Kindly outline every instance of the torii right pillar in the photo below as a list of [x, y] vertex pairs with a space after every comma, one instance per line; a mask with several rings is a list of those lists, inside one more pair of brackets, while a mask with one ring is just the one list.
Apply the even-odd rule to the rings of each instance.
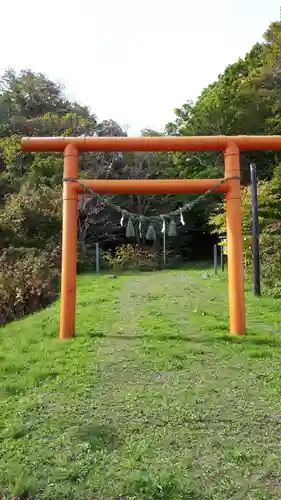
[[229, 181], [229, 189], [226, 195], [227, 240], [228, 254], [228, 273], [229, 295], [230, 331], [231, 335], [241, 336], [245, 335], [245, 309], [244, 286], [243, 244], [242, 227], [242, 211], [241, 200], [240, 177], [240, 152], [235, 143], [229, 143], [224, 153], [225, 161], [225, 177], [237, 177], [237, 179], [233, 179]]

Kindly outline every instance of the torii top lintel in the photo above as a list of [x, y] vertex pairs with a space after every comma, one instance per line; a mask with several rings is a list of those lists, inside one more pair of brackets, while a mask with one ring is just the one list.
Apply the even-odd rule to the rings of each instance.
[[77, 147], [79, 152], [100, 152], [104, 151], [119, 152], [127, 152], [131, 151], [140, 152], [157, 152], [190, 151], [223, 151], [230, 145], [235, 144], [240, 151], [259, 150], [281, 150], [281, 136], [187, 136], [189, 137], [179, 136], [143, 137], [92, 137], [81, 136], [77, 137], [26, 137], [22, 138], [22, 149], [26, 152], [63, 152], [67, 145], [71, 144]]

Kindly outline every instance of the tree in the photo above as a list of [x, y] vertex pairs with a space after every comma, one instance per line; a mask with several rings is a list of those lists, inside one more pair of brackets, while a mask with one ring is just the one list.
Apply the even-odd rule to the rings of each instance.
[[[195, 103], [189, 101], [180, 108], [175, 110], [176, 118], [175, 122], [167, 124], [166, 128], [167, 132], [177, 135], [216, 135], [263, 134], [270, 133], [269, 124], [273, 117], [274, 94], [268, 68], [268, 43], [255, 45], [246, 57], [227, 67], [224, 73], [218, 77], [217, 81], [207, 87], [201, 94]], [[259, 176], [263, 178], [270, 178], [276, 163], [276, 154], [259, 152], [241, 153], [241, 162], [242, 182], [249, 182], [248, 164], [253, 161], [257, 164]], [[219, 162], [216, 154], [204, 154], [199, 157], [202, 158], [202, 167], [208, 163], [209, 167], [205, 173], [209, 176], [217, 176], [218, 168], [222, 173], [223, 169], [222, 155]], [[188, 154], [178, 156], [180, 165], [184, 168], [188, 159], [190, 169], [195, 167], [196, 176], [201, 169], [195, 166], [193, 160], [199, 156]]]
[[[121, 216], [120, 212], [111, 208], [101, 198], [89, 195], [87, 193], [81, 196], [79, 204], [79, 238], [80, 246], [85, 254], [87, 248], [91, 247], [95, 241], [107, 244], [112, 243], [115, 245], [126, 242], [125, 229], [121, 227], [120, 222]], [[104, 162], [98, 165], [93, 178], [146, 179], [158, 178], [161, 174], [161, 157], [156, 154], [137, 154], [130, 153], [119, 156], [117, 154], [109, 166]], [[127, 196], [114, 196], [106, 198], [109, 203], [135, 214], [147, 216], [168, 212], [175, 208], [178, 201], [178, 197], [166, 196], [148, 196], [131, 195]], [[136, 228], [137, 241], [140, 243], [138, 228]]]
[[1, 214], [1, 231], [4, 239], [7, 234], [9, 237], [8, 246], [45, 248], [46, 244], [53, 240], [57, 245], [60, 239], [61, 223], [61, 195], [60, 190], [53, 190], [43, 185], [36, 190], [32, 187], [24, 184], [21, 188], [19, 193], [15, 193], [11, 194], [7, 197], [5, 206]]
[[5, 137], [16, 134], [23, 135], [52, 135], [58, 132], [62, 134], [66, 133], [70, 129], [79, 135], [84, 132], [88, 134], [93, 133], [97, 125], [96, 117], [89, 110], [86, 106], [82, 106], [76, 102], [71, 102], [66, 99], [60, 86], [50, 80], [44, 75], [40, 73], [35, 73], [29, 70], [24, 70], [17, 74], [14, 70], [10, 69], [5, 72], [0, 82], [0, 136]]

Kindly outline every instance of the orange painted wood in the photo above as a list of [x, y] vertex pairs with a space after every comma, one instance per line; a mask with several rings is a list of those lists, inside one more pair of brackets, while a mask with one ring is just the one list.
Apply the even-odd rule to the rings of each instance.
[[[226, 193], [228, 261], [230, 328], [231, 335], [245, 335], [245, 318], [242, 221], [240, 179], [240, 151], [257, 150], [281, 150], [281, 136], [215, 136], [205, 137], [198, 137], [47, 137], [39, 138], [35, 137], [22, 139], [22, 150], [29, 152], [46, 151], [64, 152], [64, 178], [78, 178], [78, 158], [79, 152], [115, 151], [119, 152], [140, 151], [152, 152], [163, 151], [224, 151], [225, 161], [225, 177], [238, 177], [228, 181], [217, 188], [215, 192]], [[62, 280], [61, 291], [61, 339], [75, 336], [76, 280], [77, 238], [78, 194], [83, 191], [83, 187], [74, 182], [66, 181], [64, 185], [63, 206]], [[219, 179], [165, 180], [87, 180], [81, 179], [82, 183], [100, 194], [175, 194], [202, 193], [214, 187]]]
[[[133, 180], [135, 179], [127, 180], [99, 180], [90, 179], [92, 180], [78, 179], [82, 184], [100, 194], [108, 195], [113, 194], [131, 194], [146, 195], [169, 194], [178, 194], [203, 193], [209, 189], [213, 188], [217, 183], [224, 179], [197, 179], [187, 180], [183, 179], [175, 180]], [[229, 181], [216, 188], [215, 192], [220, 193], [226, 193], [229, 185]], [[73, 188], [78, 192], [83, 192], [83, 187], [78, 184], [72, 183]]]
[[[75, 337], [76, 296], [76, 277], [77, 255], [77, 229], [78, 207], [78, 194], [69, 183], [64, 183], [63, 198], [63, 211], [62, 265], [61, 288], [60, 334], [60, 338], [65, 339]], [[64, 176], [74, 178], [78, 176], [78, 151], [76, 147], [69, 144], [65, 150], [64, 159]]]
[[110, 151], [122, 152], [137, 151], [155, 152], [160, 151], [223, 151], [230, 143], [235, 143], [239, 150], [281, 150], [281, 136], [194, 136], [182, 137], [167, 136], [163, 137], [64, 137], [26, 137], [22, 139], [22, 150], [28, 152], [46, 152], [50, 151], [63, 152], [68, 143], [75, 145], [80, 152], [93, 151], [91, 152]]
[[[242, 228], [242, 216], [241, 195], [240, 182], [238, 179], [230, 181], [230, 188], [226, 195], [226, 210], [227, 232], [228, 264], [229, 303], [230, 319], [230, 333], [233, 335], [245, 335], [245, 310], [244, 287], [243, 245]], [[233, 144], [225, 150], [225, 176], [239, 176], [240, 170], [240, 157], [237, 145]]]

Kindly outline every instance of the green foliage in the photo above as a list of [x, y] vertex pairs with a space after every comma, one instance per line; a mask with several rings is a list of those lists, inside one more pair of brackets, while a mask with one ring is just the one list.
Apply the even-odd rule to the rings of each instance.
[[[78, 274], [85, 273], [96, 273], [96, 255], [94, 249], [92, 249], [85, 254], [78, 253], [77, 272]], [[100, 270], [105, 271], [111, 268], [110, 266], [108, 258], [109, 253], [100, 249], [99, 260], [99, 264]]]
[[262, 278], [265, 285], [270, 295], [274, 297], [281, 297], [281, 236], [280, 225], [277, 231], [268, 229], [260, 238], [260, 250], [262, 270]]
[[57, 292], [57, 281], [58, 273], [51, 259], [46, 259], [46, 253], [41, 253], [36, 249], [16, 249], [10, 248], [2, 253], [0, 261], [1, 274], [0, 275], [0, 325], [7, 322], [33, 312], [46, 306], [56, 298]]
[[[31, 298], [31, 290], [23, 288], [24, 274], [28, 271], [34, 257], [35, 278], [37, 271], [39, 282], [45, 265], [54, 258], [57, 275], [60, 267], [59, 259], [62, 213], [61, 186], [63, 174], [63, 156], [56, 154], [23, 154], [20, 145], [22, 135], [33, 136], [76, 135], [126, 135], [121, 127], [111, 119], [98, 122], [95, 116], [88, 108], [77, 103], [68, 101], [61, 87], [50, 80], [45, 75], [27, 70], [17, 73], [13, 70], [7, 70], [0, 81], [0, 249], [3, 250], [4, 262], [6, 257], [6, 249], [11, 247], [31, 249], [28, 258], [24, 257], [23, 262], [15, 260], [9, 269], [9, 280], [4, 282], [2, 291], [6, 298], [3, 307], [11, 307], [11, 311], [6, 311], [4, 316], [10, 319], [24, 313], [32, 311], [48, 302], [55, 295], [51, 282], [46, 282], [46, 293], [40, 292], [40, 297], [34, 301], [34, 309], [28, 302]], [[112, 164], [114, 155], [110, 154], [105, 155], [101, 154], [80, 156], [81, 176], [102, 177], [108, 166]], [[91, 245], [83, 237], [85, 230], [89, 225], [89, 217], [93, 214], [98, 215], [102, 210], [91, 210], [85, 213], [81, 202], [82, 209], [79, 215], [79, 242], [83, 249], [91, 249]], [[26, 293], [27, 305], [14, 302], [13, 293]], [[79, 266], [84, 270], [87, 265], [85, 256], [79, 259]], [[97, 217], [97, 224], [102, 227], [103, 221]], [[15, 273], [15, 278], [11, 279], [12, 267]]]
[[[128, 245], [121, 245], [114, 253], [110, 252], [104, 253], [104, 259], [106, 259], [111, 269], [116, 273], [126, 271], [154, 271], [164, 267], [163, 251], [150, 250], [146, 248], [144, 249], [138, 246]], [[166, 250], [166, 268], [176, 268], [182, 265], [182, 257], [173, 250]]]
[[[263, 282], [269, 294], [277, 297], [281, 296], [281, 256], [280, 249], [281, 233], [280, 229], [281, 213], [281, 183], [280, 166], [273, 173], [273, 178], [269, 181], [258, 181], [258, 188], [259, 217], [260, 235], [260, 246], [261, 274]], [[252, 207], [251, 188], [248, 186], [243, 188], [242, 193], [243, 226], [244, 242], [244, 261], [248, 273], [252, 273], [252, 239], [251, 235], [252, 227]], [[226, 231], [225, 203], [218, 207], [210, 219], [210, 223], [214, 233], [224, 234]]]
[[[18, 73], [13, 70], [7, 70], [0, 81], [0, 249], [11, 246], [43, 249], [46, 245], [59, 243], [61, 228], [61, 184], [63, 173], [63, 155], [35, 153], [23, 154], [20, 148], [21, 136], [85, 135], [100, 136], [125, 136], [126, 132], [111, 118], [100, 122], [88, 107], [68, 100], [62, 88], [43, 74], [25, 70]], [[142, 135], [162, 136], [168, 133], [176, 135], [253, 134], [281, 134], [281, 23], [277, 22], [270, 25], [264, 37], [264, 42], [255, 44], [245, 57], [228, 66], [224, 72], [204, 90], [195, 102], [187, 101], [175, 111], [175, 120], [167, 125], [164, 132], [144, 128]], [[144, 153], [88, 153], [80, 155], [79, 168], [81, 177], [123, 179], [192, 178], [221, 177], [224, 173], [223, 154], [211, 153]], [[281, 160], [280, 152], [241, 152], [241, 172], [242, 182], [245, 187], [243, 191], [243, 229], [246, 239], [251, 229], [251, 208], [249, 184], [249, 162], [257, 163], [259, 186], [260, 224], [262, 235], [268, 226], [281, 219], [280, 199], [281, 189], [280, 175], [277, 167]], [[119, 215], [99, 200], [81, 196], [79, 200], [79, 270], [92, 268], [94, 243], [99, 241], [101, 249], [116, 248], [126, 243], [126, 231], [120, 225]], [[224, 207], [218, 195], [212, 195], [184, 215], [186, 225], [183, 229], [177, 219], [171, 234], [177, 234], [177, 238], [167, 238], [167, 249], [187, 259], [191, 248], [195, 254], [203, 234], [211, 228], [217, 232], [225, 232]], [[126, 210], [141, 215], [153, 215], [170, 212], [193, 198], [193, 196], [153, 196], [112, 196], [111, 201]], [[144, 244], [135, 227], [135, 241], [140, 246]], [[132, 225], [128, 223], [127, 232], [132, 237]], [[155, 244], [159, 238], [159, 228], [155, 226], [156, 235]], [[148, 228], [142, 227], [145, 234]]]
[[[261, 277], [265, 292], [274, 297], [277, 298], [281, 297], [281, 223], [279, 222], [268, 226], [261, 235], [259, 240], [260, 244]], [[253, 268], [252, 257], [252, 238], [247, 236], [244, 247], [244, 256], [246, 268], [248, 273], [252, 273]]]
[[[281, 220], [281, 181], [280, 166], [278, 165], [273, 172], [272, 179], [268, 181], [258, 181], [258, 194], [259, 216], [259, 224], [261, 232], [270, 224], [277, 220]], [[252, 205], [251, 186], [243, 186], [242, 191], [243, 228], [243, 232], [247, 235], [251, 232], [252, 224]], [[215, 232], [222, 233], [226, 232], [225, 206], [225, 202], [217, 206], [209, 220], [215, 231]]]
[[13, 70], [7, 70], [0, 82], [0, 136], [5, 137], [16, 134], [19, 135], [53, 135], [60, 133], [66, 133], [70, 129], [78, 128], [77, 132], [83, 133], [83, 126], [85, 126], [88, 134], [96, 126], [97, 122], [95, 116], [91, 115], [87, 107], [74, 103], [69, 102], [64, 95], [60, 86], [51, 81], [44, 75], [40, 73], [35, 73], [29, 70], [23, 70], [18, 74]]
[[5, 206], [2, 212], [0, 222], [1, 224], [0, 229], [3, 234], [8, 233], [11, 239], [10, 244], [21, 246], [43, 248], [50, 239], [58, 239], [60, 234], [61, 226], [61, 190], [54, 190], [43, 185], [36, 190], [29, 185], [23, 185], [19, 193], [10, 194], [7, 198]]
[[[275, 182], [269, 181], [259, 181], [258, 184], [259, 221], [260, 229], [262, 231], [270, 224], [277, 219], [277, 220], [281, 218], [281, 190], [280, 195], [276, 187]], [[243, 222], [242, 220], [243, 233], [246, 235], [250, 234], [252, 227], [252, 209], [251, 186], [242, 188], [242, 200]], [[210, 218], [209, 222], [213, 229], [213, 232], [220, 234], [224, 234], [226, 231], [226, 204], [224, 202], [217, 206]]]
[[20, 137], [15, 135], [9, 137], [1, 138], [0, 140], [1, 158], [4, 164], [4, 166], [7, 166], [11, 164], [17, 156], [19, 156], [21, 152], [21, 146]]
[[63, 158], [55, 156], [56, 155], [37, 154], [34, 159], [28, 172], [27, 177], [27, 181], [30, 185], [35, 186], [38, 190], [42, 185], [45, 186], [53, 187], [56, 186], [61, 186], [62, 182], [63, 174]]
[[[232, 65], [228, 66], [223, 74], [219, 75], [218, 79], [204, 90], [195, 103], [188, 101], [181, 107], [175, 110], [176, 119], [173, 123], [169, 123], [166, 128], [167, 132], [177, 135], [219, 135], [260, 134], [281, 133], [281, 120], [276, 108], [281, 110], [280, 105], [280, 58], [281, 51], [280, 36], [281, 23], [273, 23], [265, 36], [265, 42], [254, 46], [244, 59], [240, 59]], [[192, 177], [193, 167], [197, 172], [202, 170], [201, 166], [206, 166], [206, 172], [217, 174], [218, 170], [223, 171], [222, 155], [207, 153], [200, 155], [188, 153], [184, 154], [176, 154], [181, 170], [190, 172]], [[259, 179], [268, 179], [272, 173], [280, 154], [257, 152], [250, 152], [241, 154], [242, 178], [244, 182], [249, 182], [249, 164], [252, 160], [257, 164]]]
[[152, 271], [158, 269], [158, 262], [157, 253], [142, 249], [136, 246], [130, 245], [122, 245], [117, 249], [115, 253], [111, 254], [110, 252], [106, 255], [111, 269], [115, 272], [130, 271]]

